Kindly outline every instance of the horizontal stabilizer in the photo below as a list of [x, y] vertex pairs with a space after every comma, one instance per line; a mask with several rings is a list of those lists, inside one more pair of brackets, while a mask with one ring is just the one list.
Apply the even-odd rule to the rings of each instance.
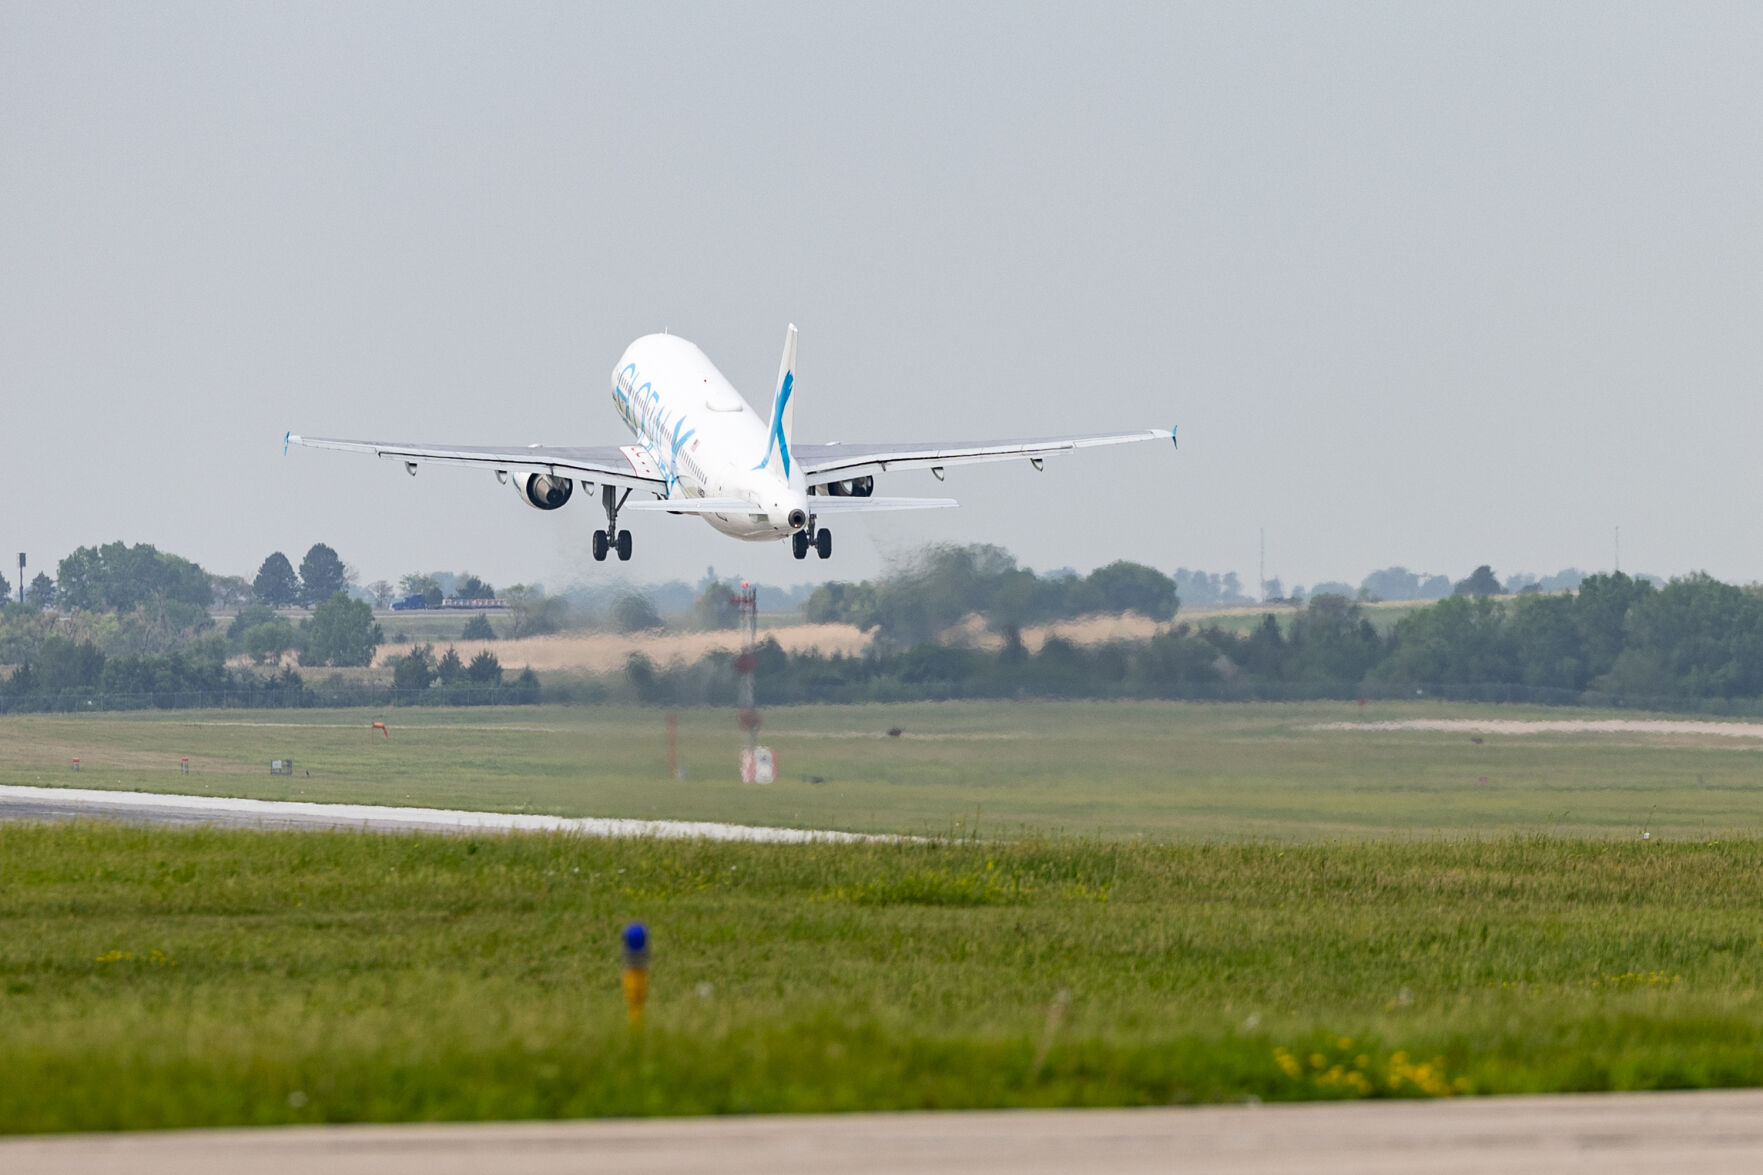
[[825, 497], [816, 496], [810, 499], [810, 511], [817, 515], [825, 515], [864, 512], [951, 508], [958, 506], [958, 501], [949, 498]]

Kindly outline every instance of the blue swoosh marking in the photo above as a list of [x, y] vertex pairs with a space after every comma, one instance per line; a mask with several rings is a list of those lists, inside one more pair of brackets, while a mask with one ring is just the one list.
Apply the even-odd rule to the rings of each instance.
[[757, 470], [766, 468], [769, 464], [773, 449], [778, 451], [786, 480], [790, 476], [792, 463], [788, 443], [783, 432], [783, 421], [787, 405], [793, 389], [793, 372], [786, 372], [782, 388], [774, 409], [771, 433], [767, 450], [764, 459], [753, 468]]

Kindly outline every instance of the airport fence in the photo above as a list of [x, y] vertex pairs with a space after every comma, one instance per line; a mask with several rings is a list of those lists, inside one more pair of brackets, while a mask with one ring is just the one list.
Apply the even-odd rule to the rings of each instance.
[[759, 691], [761, 704], [828, 702], [837, 703], [978, 700], [1162, 700], [1207, 703], [1298, 702], [1310, 701], [1377, 702], [1428, 700], [1575, 708], [1653, 711], [1727, 717], [1763, 717], [1763, 699], [1620, 694], [1497, 683], [1240, 682], [1181, 683], [1113, 683], [1085, 688], [976, 688], [965, 682], [904, 682], [880, 679], [861, 683], [844, 683], [818, 686], [810, 696], [793, 696], [798, 690], [777, 691], [769, 698], [762, 682]]
[[[1502, 683], [1228, 682], [1169, 684], [1112, 683], [1104, 688], [1013, 690], [974, 688], [972, 683], [876, 679], [859, 683], [822, 684], [799, 697], [796, 689], [759, 687], [760, 705], [990, 700], [1162, 700], [1200, 703], [1437, 701], [1645, 711], [1737, 718], [1763, 718], [1763, 698], [1707, 698], [1586, 692]], [[12, 695], [0, 693], [0, 715], [186, 709], [343, 709], [421, 706], [601, 705], [619, 695], [601, 683], [563, 680], [553, 685], [511, 683], [498, 686], [434, 686], [424, 689], [358, 686], [109, 693], [80, 689]], [[676, 691], [663, 682], [637, 699], [647, 704], [674, 707], [733, 705], [722, 689], [682, 688]]]
[[438, 686], [425, 689], [401, 689], [371, 686], [288, 689], [242, 689], [108, 693], [79, 689], [0, 696], [0, 715], [14, 714], [196, 709], [334, 709], [419, 706], [533, 705], [542, 700], [540, 686], [515, 683], [498, 686]]

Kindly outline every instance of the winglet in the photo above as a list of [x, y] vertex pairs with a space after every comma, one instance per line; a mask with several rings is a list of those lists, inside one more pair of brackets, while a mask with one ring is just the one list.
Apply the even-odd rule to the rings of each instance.
[[1179, 442], [1177, 436], [1177, 430], [1178, 426], [1171, 426], [1171, 434], [1172, 444], [1179, 449]]
[[793, 403], [792, 398], [797, 351], [798, 329], [792, 323], [788, 328], [771, 413], [766, 451], [762, 459], [754, 468], [763, 469], [769, 467], [774, 453], [779, 457], [778, 472], [786, 482], [796, 486], [801, 480], [801, 475], [794, 463], [790, 447], [793, 423]]
[[284, 433], [284, 444], [283, 451], [284, 457], [287, 455], [291, 438], [291, 430]]

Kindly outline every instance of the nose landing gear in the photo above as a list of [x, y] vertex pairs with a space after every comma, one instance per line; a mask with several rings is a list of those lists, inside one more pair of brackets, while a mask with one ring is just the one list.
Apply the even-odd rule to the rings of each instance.
[[619, 561], [628, 561], [631, 557], [633, 547], [631, 533], [626, 530], [622, 531], [617, 528], [617, 513], [632, 492], [627, 489], [620, 497], [616, 487], [605, 484], [602, 488], [602, 503], [607, 515], [607, 529], [594, 531], [592, 552], [595, 561], [605, 561], [610, 550], [616, 550]]

